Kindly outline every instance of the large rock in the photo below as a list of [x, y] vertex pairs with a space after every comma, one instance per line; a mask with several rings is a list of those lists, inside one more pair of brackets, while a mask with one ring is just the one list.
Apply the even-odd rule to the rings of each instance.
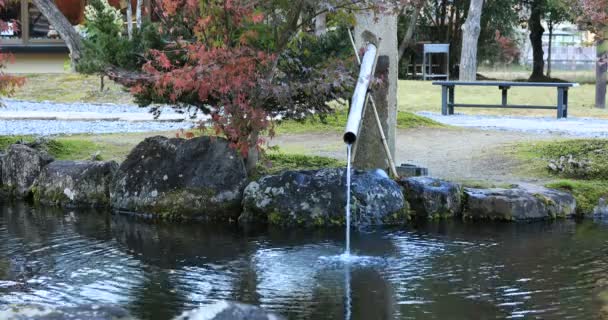
[[[287, 171], [279, 175], [267, 176], [249, 184], [245, 190], [244, 199], [244, 212], [239, 220], [246, 222], [257, 221], [267, 222], [273, 225], [288, 226], [314, 226], [343, 225], [345, 221], [346, 187], [345, 169], [336, 168], [311, 171]], [[405, 223], [407, 219], [407, 212], [403, 194], [398, 184], [389, 178], [384, 171], [378, 170], [365, 172], [355, 171], [352, 178], [352, 225], [372, 225]]]
[[568, 193], [546, 188], [528, 186], [509, 189], [477, 189], [465, 188], [466, 201], [464, 217], [470, 219], [483, 219], [517, 221], [563, 218], [575, 215], [576, 209], [576, 201], [573, 196]]
[[598, 204], [594, 209], [594, 216], [600, 218], [604, 219], [608, 219], [608, 201], [604, 198], [600, 198]]
[[110, 196], [109, 191], [112, 180], [119, 167], [117, 163], [113, 161], [109, 162], [93, 161], [54, 161], [43, 168], [36, 182], [34, 189], [34, 199], [42, 204], [53, 205], [58, 205], [70, 207], [104, 207], [110, 205]]
[[417, 216], [427, 218], [446, 218], [460, 215], [462, 211], [463, 188], [459, 185], [428, 177], [412, 177], [402, 179], [398, 182], [403, 186], [406, 199]]
[[2, 152], [0, 152], [0, 200], [1, 200], [5, 199], [8, 195], [6, 188], [4, 188], [2, 178], [2, 166], [3, 160], [6, 154]]
[[22, 144], [14, 144], [9, 147], [6, 154], [2, 160], [2, 182], [3, 188], [11, 194], [19, 198], [27, 197], [30, 193], [33, 185], [43, 168], [54, 160], [46, 152], [37, 150]]
[[219, 302], [215, 304], [206, 306], [190, 311], [184, 313], [176, 318], [174, 320], [280, 320], [284, 318], [277, 315], [269, 313], [266, 311], [258, 307], [235, 303], [229, 302]]
[[78, 319], [97, 320], [120, 320], [135, 319], [124, 310], [118, 307], [106, 305], [99, 305], [93, 304], [74, 307], [61, 307], [53, 308], [45, 306], [11, 306], [0, 309], [0, 319], [11, 320], [74, 320]]
[[189, 140], [179, 139], [170, 139], [158, 136], [146, 139], [134, 148], [120, 167], [111, 186], [111, 201], [114, 208], [130, 212], [149, 213], [161, 218], [185, 220], [225, 220], [236, 219], [240, 211], [240, 205], [242, 198], [242, 191], [247, 181], [247, 175], [243, 160], [229, 145], [224, 138], [201, 137]]

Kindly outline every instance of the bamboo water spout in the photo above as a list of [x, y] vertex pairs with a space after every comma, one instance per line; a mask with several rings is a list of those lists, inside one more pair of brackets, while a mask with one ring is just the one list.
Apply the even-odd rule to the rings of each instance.
[[372, 44], [368, 44], [364, 55], [361, 64], [360, 72], [357, 84], [352, 99], [345, 132], [343, 137], [346, 144], [351, 145], [355, 143], [360, 130], [362, 120], [368, 96], [368, 92], [375, 67], [377, 54], [377, 50], [376, 46]]

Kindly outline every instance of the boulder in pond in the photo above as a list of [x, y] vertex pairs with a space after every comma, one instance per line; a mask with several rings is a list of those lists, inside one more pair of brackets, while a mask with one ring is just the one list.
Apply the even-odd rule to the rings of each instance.
[[594, 216], [603, 219], [608, 219], [608, 200], [604, 198], [600, 198], [598, 204], [594, 209]]
[[44, 167], [36, 181], [33, 191], [35, 200], [47, 205], [58, 205], [68, 207], [105, 207], [110, 205], [110, 196], [109, 191], [112, 180], [119, 167], [117, 163], [113, 161], [108, 162], [96, 161], [54, 161]]
[[462, 213], [463, 195], [463, 188], [458, 184], [452, 183], [429, 177], [412, 177], [410, 178], [402, 178], [399, 182], [404, 188], [405, 197], [410, 206], [412, 211], [419, 217], [428, 218], [446, 218], [460, 215]]
[[222, 301], [217, 303], [186, 312], [174, 319], [177, 320], [280, 320], [284, 318], [268, 312], [258, 307], [242, 304]]
[[243, 189], [247, 182], [247, 174], [243, 160], [224, 138], [200, 137], [188, 140], [157, 136], [146, 139], [134, 148], [120, 167], [112, 183], [110, 191], [112, 206], [119, 211], [146, 213], [158, 218], [184, 220], [229, 220], [238, 218]]
[[40, 151], [23, 144], [14, 144], [9, 147], [6, 154], [2, 160], [2, 183], [4, 190], [18, 198], [23, 198], [28, 196], [37, 177], [46, 165], [53, 161], [53, 158], [43, 151]]
[[0, 200], [5, 199], [7, 196], [8, 198], [8, 193], [6, 189], [4, 188], [2, 180], [2, 163], [6, 153], [0, 152]]
[[556, 190], [532, 186], [521, 186], [511, 189], [493, 188], [495, 189], [481, 189], [465, 188], [466, 201], [464, 217], [468, 219], [482, 219], [514, 221], [539, 220], [572, 217], [576, 212], [576, 200], [571, 194]]
[[93, 304], [74, 307], [59, 307], [55, 308], [44, 306], [11, 306], [0, 308], [0, 319], [13, 320], [69, 320], [73, 319], [108, 320], [120, 320], [135, 319], [125, 310], [115, 306]]
[[[318, 226], [341, 225], [345, 224], [346, 184], [346, 169], [338, 168], [304, 171], [287, 171], [277, 175], [266, 176], [249, 184], [245, 190], [243, 203], [244, 211], [240, 218], [241, 222], [266, 222], [272, 225], [288, 226]], [[351, 188], [352, 192], [351, 201], [352, 223], [359, 226], [389, 224], [400, 224], [406, 222], [408, 213], [402, 191], [398, 184], [389, 178], [385, 172], [381, 170], [371, 171], [353, 171]]]

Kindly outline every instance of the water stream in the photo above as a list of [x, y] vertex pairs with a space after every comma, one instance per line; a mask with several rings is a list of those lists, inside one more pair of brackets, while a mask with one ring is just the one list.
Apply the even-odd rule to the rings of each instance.
[[350, 255], [350, 238], [351, 216], [351, 208], [350, 204], [351, 200], [351, 156], [352, 144], [347, 144], [347, 158], [346, 181], [346, 205], [345, 209], [346, 221], [345, 231], [346, 235], [346, 245], [344, 255], [347, 259]]
[[351, 230], [351, 243], [356, 252], [354, 263], [345, 263], [332, 257], [341, 256], [345, 247], [345, 228], [318, 230], [240, 229], [236, 226], [154, 224], [108, 213], [81, 210], [67, 211], [16, 204], [0, 204], [0, 308], [10, 304], [74, 305], [92, 303], [108, 303], [123, 307], [141, 320], [169, 319], [183, 311], [220, 300], [229, 300], [258, 305], [291, 319], [418, 319], [504, 319], [508, 318], [577, 319], [600, 319], [603, 292], [608, 292], [608, 225], [603, 223], [566, 221], [526, 224], [440, 222], [399, 228]]

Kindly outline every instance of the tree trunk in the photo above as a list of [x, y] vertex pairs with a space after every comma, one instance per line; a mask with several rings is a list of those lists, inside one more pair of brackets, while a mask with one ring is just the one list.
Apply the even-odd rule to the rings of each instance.
[[401, 60], [407, 48], [411, 47], [413, 44], [413, 40], [420, 12], [420, 8], [416, 7], [410, 18], [409, 22], [408, 27], [399, 47], [398, 57], [398, 61], [402, 61]]
[[136, 21], [137, 29], [140, 30], [141, 30], [142, 24], [142, 14], [143, 0], [137, 0], [136, 9]]
[[597, 54], [598, 60], [596, 66], [596, 89], [595, 104], [597, 108], [606, 109], [607, 80], [608, 66], [608, 27], [604, 32], [604, 38], [597, 41]]
[[548, 21], [549, 35], [548, 51], [547, 66], [547, 77], [551, 78], [551, 69], [552, 49], [552, 39], [553, 35], [554, 25], [552, 21]]
[[529, 81], [541, 80], [545, 78], [544, 73], [544, 53], [542, 45], [542, 37], [545, 30], [541, 23], [542, 11], [542, 0], [533, 0], [531, 11], [531, 15], [528, 24], [529, 25], [530, 37], [533, 53], [533, 69]]
[[245, 165], [247, 171], [250, 176], [256, 173], [257, 165], [259, 158], [259, 151], [258, 146], [259, 132], [255, 129], [250, 133], [249, 140], [249, 146], [248, 153]]
[[31, 0], [34, 4], [47, 19], [65, 42], [70, 52], [71, 64], [73, 69], [75, 66], [77, 61], [81, 58], [83, 45], [81, 37], [64, 15], [61, 13], [52, 0]]
[[477, 53], [478, 41], [481, 29], [480, 24], [483, 4], [483, 0], [471, 0], [467, 19], [462, 28], [463, 32], [459, 76], [460, 81], [475, 81], [477, 72]]
[[131, 0], [128, 0], [127, 3], [127, 10], [126, 15], [127, 25], [128, 39], [130, 40], [132, 39], [133, 31], [133, 23], [132, 19], [133, 13]]
[[320, 36], [324, 35], [327, 31], [327, 14], [323, 13], [318, 15], [315, 19], [315, 34], [316, 36]]

